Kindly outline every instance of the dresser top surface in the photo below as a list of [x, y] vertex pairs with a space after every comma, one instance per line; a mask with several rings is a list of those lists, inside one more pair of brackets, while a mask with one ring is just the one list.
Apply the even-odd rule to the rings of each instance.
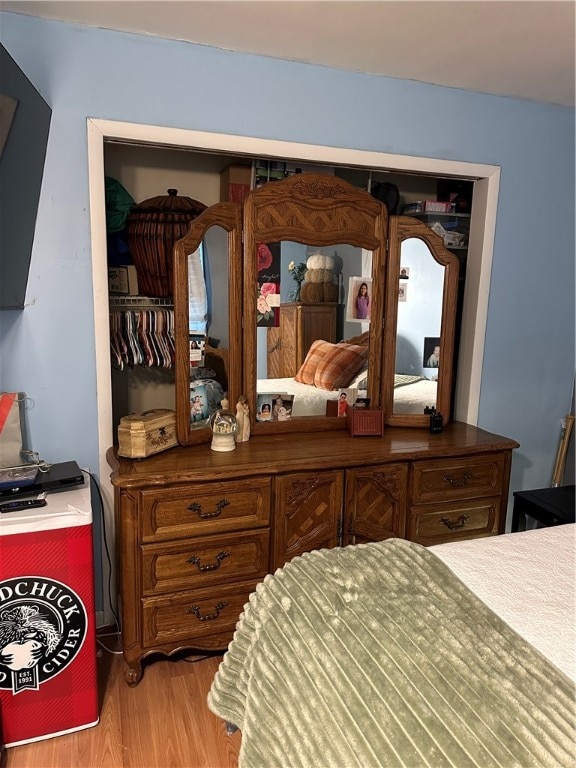
[[335, 432], [254, 436], [247, 442], [237, 444], [236, 449], [230, 452], [220, 453], [211, 450], [209, 444], [187, 447], [177, 447], [144, 459], [130, 459], [117, 456], [115, 447], [108, 451], [108, 462], [112, 469], [112, 484], [125, 487], [137, 486], [169, 480], [176, 482], [216, 480], [254, 475], [277, 474], [282, 472], [362, 467], [397, 461], [462, 457], [494, 451], [511, 450], [518, 447], [517, 441], [462, 423], [452, 422], [440, 434], [430, 434], [426, 429], [387, 427], [382, 437], [352, 437], [344, 430]]

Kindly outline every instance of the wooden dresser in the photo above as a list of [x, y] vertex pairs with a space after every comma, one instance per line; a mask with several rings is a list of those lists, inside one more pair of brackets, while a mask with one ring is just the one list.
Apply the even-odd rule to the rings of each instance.
[[239, 445], [233, 453], [215, 453], [207, 446], [179, 447], [143, 460], [120, 459], [112, 448], [109, 453], [115, 497], [123, 644], [127, 682], [133, 686], [142, 678], [142, 659], [153, 653], [169, 654], [184, 648], [207, 650], [224, 649], [231, 639], [240, 613], [254, 587], [268, 574], [295, 556], [314, 549], [401, 537], [426, 545], [504, 532], [512, 450], [519, 446], [515, 441], [457, 422], [438, 434], [408, 428], [387, 428], [383, 437], [352, 438], [345, 432], [259, 436]]
[[336, 342], [337, 303], [328, 303], [306, 304], [296, 302], [281, 304], [279, 314], [279, 326], [268, 328], [267, 351], [268, 378], [282, 378], [295, 376], [303, 362], [313, 341], [321, 339], [331, 342]]

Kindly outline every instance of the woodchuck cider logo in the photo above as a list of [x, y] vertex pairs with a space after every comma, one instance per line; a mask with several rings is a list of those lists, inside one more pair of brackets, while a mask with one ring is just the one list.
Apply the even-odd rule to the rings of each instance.
[[78, 595], [63, 583], [41, 577], [29, 576], [0, 582], [0, 689], [11, 689], [14, 695], [26, 689], [38, 690], [40, 685], [61, 672], [72, 662], [83, 644], [87, 629], [87, 615], [85, 607]]

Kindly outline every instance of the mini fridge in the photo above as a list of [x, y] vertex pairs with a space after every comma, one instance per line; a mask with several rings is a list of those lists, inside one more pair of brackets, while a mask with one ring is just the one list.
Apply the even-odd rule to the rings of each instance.
[[93, 551], [93, 532], [90, 487], [88, 482], [72, 489], [48, 494], [46, 507], [0, 514], [0, 742], [7, 747], [57, 736], [96, 725], [98, 721], [98, 699], [95, 628]]

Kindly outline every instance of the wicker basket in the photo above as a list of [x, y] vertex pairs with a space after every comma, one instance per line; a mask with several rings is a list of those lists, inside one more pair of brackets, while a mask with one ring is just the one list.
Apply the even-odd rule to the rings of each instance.
[[128, 219], [128, 242], [138, 277], [139, 293], [152, 297], [171, 297], [173, 293], [173, 249], [175, 242], [185, 236], [192, 220], [205, 210], [207, 206], [200, 202], [184, 196], [178, 196], [176, 189], [168, 189], [168, 196], [159, 196], [144, 201], [133, 208]]

